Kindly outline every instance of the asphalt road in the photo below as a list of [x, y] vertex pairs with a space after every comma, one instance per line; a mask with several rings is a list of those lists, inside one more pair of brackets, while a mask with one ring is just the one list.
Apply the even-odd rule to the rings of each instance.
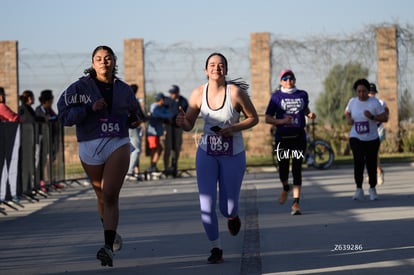
[[95, 256], [103, 241], [103, 234], [97, 213], [94, 193], [90, 187], [73, 183], [60, 193], [54, 191], [46, 198], [40, 197], [38, 202], [23, 201], [21, 206], [15, 205], [16, 210], [4, 205], [5, 214], [0, 215], [0, 274], [101, 274], [196, 275], [213, 274], [217, 275], [252, 274], [414, 274], [414, 170], [411, 164], [404, 163], [385, 166], [385, 184], [377, 188], [380, 200], [370, 201], [367, 195], [368, 184], [364, 184], [367, 200], [354, 202], [351, 198], [355, 190], [352, 167], [348, 166], [334, 168], [324, 171], [309, 169], [303, 170], [303, 193], [301, 204], [302, 216], [290, 216], [291, 197], [285, 205], [278, 205], [277, 198], [281, 188], [275, 169], [271, 168], [250, 170], [246, 173], [240, 200], [240, 215], [242, 219], [242, 229], [236, 238], [228, 234], [225, 218], [220, 218], [220, 229], [225, 261], [221, 264], [213, 265], [206, 263], [210, 248], [201, 224], [195, 178], [187, 175], [181, 178], [141, 182], [126, 182], [121, 193], [119, 233], [124, 237], [124, 248], [114, 256], [114, 267], [101, 267]]

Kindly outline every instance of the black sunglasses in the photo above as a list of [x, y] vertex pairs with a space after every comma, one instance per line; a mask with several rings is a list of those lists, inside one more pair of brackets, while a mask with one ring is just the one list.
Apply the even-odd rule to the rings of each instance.
[[280, 79], [283, 81], [292, 80], [292, 81], [295, 80], [295, 77], [290, 75], [286, 76], [284, 76]]

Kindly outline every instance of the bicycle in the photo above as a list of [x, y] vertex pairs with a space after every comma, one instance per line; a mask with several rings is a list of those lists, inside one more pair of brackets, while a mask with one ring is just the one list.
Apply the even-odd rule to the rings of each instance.
[[[319, 138], [315, 138], [315, 127], [316, 123], [314, 119], [312, 122], [306, 125], [306, 129], [307, 137], [306, 135], [307, 145], [307, 149], [304, 155], [304, 163], [317, 169], [324, 170], [329, 169], [332, 165], [334, 161], [335, 157], [333, 149], [327, 141]], [[274, 134], [277, 127], [271, 127], [272, 143], [272, 161], [274, 166], [278, 167], [277, 145], [274, 139]]]

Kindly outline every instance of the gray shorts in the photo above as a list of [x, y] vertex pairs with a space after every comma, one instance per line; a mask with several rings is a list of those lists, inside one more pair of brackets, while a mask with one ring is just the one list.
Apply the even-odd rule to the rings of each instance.
[[126, 144], [129, 144], [129, 137], [125, 137], [121, 138], [117, 137], [113, 137], [109, 138], [107, 137], [105, 138], [101, 138], [87, 141], [83, 141], [78, 143], [79, 152], [79, 156], [81, 161], [89, 165], [100, 165], [104, 164], [113, 152], [120, 147]]

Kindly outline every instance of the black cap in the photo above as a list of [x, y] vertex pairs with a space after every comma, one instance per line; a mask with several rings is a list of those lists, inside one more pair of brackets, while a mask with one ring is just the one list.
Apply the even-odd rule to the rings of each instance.
[[172, 85], [170, 89], [169, 88], [169, 93], [173, 93], [176, 94], [180, 92], [180, 90], [178, 86], [176, 85]]
[[160, 92], [161, 93], [157, 93], [155, 97], [156, 102], [157, 101], [161, 101], [160, 100], [165, 98], [164, 94]]
[[369, 92], [370, 93], [377, 93], [377, 89], [375, 84], [374, 83], [370, 83]]

